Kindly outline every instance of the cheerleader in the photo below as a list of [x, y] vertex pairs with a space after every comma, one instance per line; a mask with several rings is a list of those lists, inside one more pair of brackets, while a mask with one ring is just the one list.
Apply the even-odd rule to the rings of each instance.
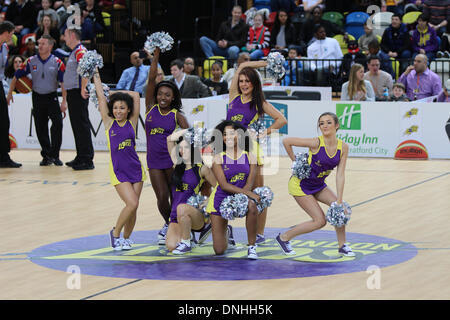
[[[227, 113], [227, 119], [241, 123], [246, 129], [251, 124], [259, 119], [263, 120], [265, 113], [274, 119], [274, 123], [255, 139], [263, 140], [266, 135], [270, 135], [272, 131], [280, 129], [287, 124], [287, 120], [280, 111], [277, 110], [272, 104], [265, 100], [259, 75], [255, 69], [268, 66], [266, 61], [248, 61], [240, 64], [234, 76], [230, 86], [229, 95], [230, 98]], [[260, 187], [264, 186], [264, 177], [262, 173], [263, 167], [263, 156], [261, 148], [258, 143], [254, 140], [252, 153], [257, 154], [257, 171], [255, 183], [255, 187]], [[258, 216], [257, 237], [256, 243], [261, 243], [265, 241], [264, 232], [267, 214], [267, 208]]]
[[[337, 117], [334, 113], [326, 112], [319, 117], [318, 126], [323, 136], [312, 138], [284, 138], [283, 144], [291, 160], [295, 161], [295, 156], [293, 151], [293, 147], [305, 147], [309, 148], [309, 155], [308, 162], [311, 167], [311, 172], [308, 178], [302, 179], [292, 176], [289, 181], [289, 192], [300, 206], [313, 220], [301, 223], [282, 233], [278, 234], [276, 241], [285, 255], [295, 255], [290, 244], [290, 240], [302, 234], [308, 233], [326, 226], [326, 220], [325, 215], [319, 204], [321, 202], [329, 206], [334, 202], [341, 204], [343, 200], [343, 196], [345, 177], [345, 168], [349, 150], [348, 145], [341, 140], [336, 138], [336, 133], [339, 127], [339, 122]], [[338, 253], [345, 256], [354, 256], [354, 254], [349, 246], [345, 244], [346, 237], [345, 232], [345, 226], [335, 228], [339, 245]], [[337, 168], [336, 181], [337, 191], [337, 195], [326, 185], [325, 180], [336, 166]]]
[[174, 254], [180, 255], [191, 252], [191, 243], [190, 239], [191, 231], [201, 232], [199, 242], [203, 242], [211, 232], [209, 220], [199, 209], [187, 204], [188, 199], [194, 195], [199, 194], [204, 181], [206, 180], [212, 185], [216, 185], [216, 180], [212, 172], [207, 166], [203, 164], [201, 156], [201, 148], [195, 147], [193, 143], [186, 141], [183, 137], [187, 130], [180, 130], [170, 135], [167, 139], [167, 146], [172, 158], [173, 163], [175, 163], [171, 181], [172, 201], [172, 210], [170, 216], [169, 225], [166, 237], [166, 247]]
[[181, 112], [182, 105], [180, 91], [174, 83], [167, 81], [162, 81], [156, 84], [160, 48], [156, 48], [154, 54], [149, 72], [145, 99], [146, 105], [146, 115], [145, 128], [147, 140], [147, 164], [151, 183], [156, 196], [158, 209], [165, 222], [163, 227], [158, 234], [158, 243], [164, 246], [171, 211], [170, 198], [171, 194], [170, 189], [170, 181], [173, 171], [173, 164], [167, 148], [167, 137], [171, 134], [178, 128], [188, 128], [189, 126], [185, 117]]
[[[97, 69], [93, 76], [98, 102], [98, 106], [106, 131], [106, 136], [108, 140], [108, 146], [110, 153], [110, 161], [109, 163], [111, 182], [125, 205], [120, 214], [115, 226], [110, 232], [110, 237], [111, 245], [114, 250], [127, 250], [131, 249], [132, 241], [130, 237], [136, 222], [136, 214], [143, 185], [146, 178], [145, 171], [138, 156], [135, 148], [136, 128], [138, 121], [140, 109], [140, 100], [139, 93], [130, 91], [124, 92], [120, 91], [110, 95], [109, 103], [107, 102], [99, 74]], [[119, 237], [123, 228], [123, 238]]]
[[[220, 141], [215, 141], [215, 145], [216, 154], [213, 159], [212, 170], [217, 181], [209, 200], [206, 211], [211, 215], [212, 232], [213, 242], [213, 249], [217, 255], [223, 254], [227, 248], [228, 241], [227, 239], [228, 221], [221, 216], [220, 207], [221, 203], [227, 196], [241, 193], [247, 195], [251, 201], [248, 202], [248, 211], [246, 217], [246, 224], [248, 243], [248, 259], [257, 259], [256, 246], [257, 208], [255, 202], [260, 202], [260, 197], [252, 191], [254, 187], [254, 183], [256, 176], [256, 159], [254, 155], [249, 152], [249, 138], [246, 134], [246, 128], [239, 123], [228, 120], [224, 120], [215, 128], [223, 139], [223, 143]], [[220, 135], [218, 133], [215, 138]]]

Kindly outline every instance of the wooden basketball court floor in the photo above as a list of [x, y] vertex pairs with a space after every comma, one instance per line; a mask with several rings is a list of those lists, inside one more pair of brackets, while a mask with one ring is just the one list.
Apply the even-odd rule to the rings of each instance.
[[[399, 240], [414, 245], [418, 254], [406, 261], [381, 268], [378, 273], [378, 286], [367, 285], [373, 273], [365, 271], [318, 276], [263, 280], [203, 281], [153, 280], [87, 275], [81, 272], [79, 287], [70, 289], [67, 284], [71, 274], [34, 264], [28, 255], [35, 248], [61, 241], [98, 235], [107, 235], [123, 206], [113, 187], [109, 185], [108, 156], [107, 152], [97, 152], [95, 156], [95, 170], [78, 172], [66, 167], [39, 167], [40, 156], [38, 150], [16, 150], [11, 153], [13, 159], [24, 164], [21, 169], [0, 169], [0, 215], [2, 230], [0, 252], [0, 299], [239, 299], [285, 300], [298, 299], [450, 299], [450, 160], [407, 161], [403, 160], [349, 158], [347, 166], [344, 200], [352, 205], [353, 213], [346, 232], [371, 235]], [[308, 219], [287, 191], [287, 182], [290, 176], [290, 160], [280, 157], [280, 168], [278, 174], [266, 176], [265, 182], [276, 194], [267, 219], [267, 228], [284, 229]], [[153, 190], [147, 181], [142, 193], [135, 230], [160, 230], [163, 220], [157, 212]], [[63, 162], [73, 159], [74, 151], [63, 151], [60, 156]], [[335, 174], [328, 178], [328, 185], [335, 191]], [[238, 228], [244, 226], [244, 220], [235, 220], [231, 224]], [[325, 264], [315, 262], [308, 266], [320, 268]], [[145, 162], [145, 154], [140, 153], [141, 160]], [[328, 225], [323, 230], [335, 230]], [[108, 242], [100, 245], [107, 248]]]

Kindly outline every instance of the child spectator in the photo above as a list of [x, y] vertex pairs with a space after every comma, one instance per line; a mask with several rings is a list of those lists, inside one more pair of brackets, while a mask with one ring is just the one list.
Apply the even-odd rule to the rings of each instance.
[[356, 40], [349, 40], [347, 45], [348, 51], [343, 57], [342, 69], [342, 81], [344, 82], [348, 81], [349, 77], [350, 70], [353, 65], [353, 64], [358, 63], [364, 66], [366, 65], [366, 56], [362, 53], [361, 53]]
[[282, 80], [281, 84], [287, 86], [294, 85], [298, 85], [297, 82], [297, 70], [302, 70], [303, 66], [301, 61], [295, 61], [302, 56], [299, 55], [298, 49], [295, 47], [291, 47], [288, 52], [288, 56], [289, 60], [285, 62], [284, 67], [286, 71], [285, 77]]
[[400, 102], [409, 102], [409, 100], [406, 94], [405, 86], [401, 83], [396, 83], [393, 85], [392, 94], [389, 98], [389, 101]]
[[417, 26], [413, 33], [412, 37], [413, 57], [414, 59], [417, 54], [425, 54], [430, 62], [435, 59], [437, 52], [439, 48], [437, 36], [435, 29], [430, 26], [429, 25], [430, 18], [422, 14], [418, 18], [417, 22], [418, 22]]
[[213, 95], [220, 95], [228, 93], [228, 84], [222, 77], [222, 69], [223, 65], [221, 61], [215, 61], [211, 66], [211, 72], [212, 78], [210, 79], [206, 79], [203, 81], [205, 85], [209, 88]]
[[369, 26], [366, 21], [365, 25], [364, 23], [364, 28], [365, 34], [361, 36], [358, 40], [358, 44], [360, 49], [363, 54], [368, 55], [369, 53], [369, 43], [373, 41], [378, 41], [378, 40], [377, 36], [373, 33], [373, 28], [369, 27]]

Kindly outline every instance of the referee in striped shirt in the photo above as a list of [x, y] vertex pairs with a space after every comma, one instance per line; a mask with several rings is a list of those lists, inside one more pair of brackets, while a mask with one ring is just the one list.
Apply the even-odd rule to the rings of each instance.
[[[17, 80], [31, 73], [32, 81], [32, 93], [33, 115], [38, 139], [42, 149], [41, 154], [43, 158], [39, 165], [44, 166], [48, 166], [54, 164], [61, 167], [63, 164], [59, 158], [59, 154], [62, 142], [62, 137], [63, 119], [62, 114], [67, 110], [66, 95], [66, 91], [63, 84], [63, 79], [65, 68], [64, 63], [57, 57], [51, 54], [53, 48], [56, 42], [50, 35], [43, 35], [38, 41], [38, 54], [27, 59], [16, 72], [12, 80], [7, 99], [8, 105], [13, 99], [12, 92]], [[57, 93], [58, 83], [60, 84], [62, 91], [62, 102], [60, 106]], [[52, 124], [50, 130], [51, 140], [48, 133], [48, 122], [50, 118]]]

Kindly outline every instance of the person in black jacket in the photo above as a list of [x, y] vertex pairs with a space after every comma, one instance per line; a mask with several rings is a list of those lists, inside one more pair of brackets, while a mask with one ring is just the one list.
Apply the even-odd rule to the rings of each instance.
[[207, 58], [216, 55], [223, 56], [229, 59], [236, 60], [238, 56], [241, 47], [245, 46], [247, 40], [248, 26], [241, 18], [242, 14], [242, 8], [239, 6], [234, 6], [232, 10], [232, 17], [221, 24], [215, 41], [205, 36], [200, 37], [200, 45]]
[[271, 32], [270, 42], [270, 47], [277, 50], [283, 50], [287, 52], [289, 47], [295, 43], [296, 37], [296, 32], [294, 27], [290, 20], [287, 10], [281, 8], [277, 13], [275, 20], [274, 25]]
[[305, 22], [302, 27], [302, 31], [299, 33], [299, 37], [298, 42], [301, 43], [302, 41], [308, 46], [317, 39], [314, 38], [314, 33], [313, 31], [315, 26], [322, 25], [325, 29], [327, 37], [333, 37], [338, 34], [343, 34], [347, 39], [347, 34], [343, 28], [338, 25], [327, 20], [322, 19], [323, 13], [322, 9], [319, 7], [315, 7], [312, 12], [312, 18]]
[[350, 70], [353, 64], [358, 63], [366, 67], [366, 62], [367, 58], [360, 50], [358, 46], [358, 42], [355, 40], [350, 40], [347, 45], [348, 51], [343, 57], [343, 61], [341, 67], [341, 78], [342, 83], [347, 82], [349, 79]]
[[35, 7], [33, 2], [26, 0], [12, 0], [6, 12], [5, 16], [5, 20], [12, 22], [15, 26], [15, 33], [18, 38], [18, 43], [20, 43], [21, 38], [26, 34], [34, 32], [37, 26], [36, 20], [37, 18], [37, 11]]

